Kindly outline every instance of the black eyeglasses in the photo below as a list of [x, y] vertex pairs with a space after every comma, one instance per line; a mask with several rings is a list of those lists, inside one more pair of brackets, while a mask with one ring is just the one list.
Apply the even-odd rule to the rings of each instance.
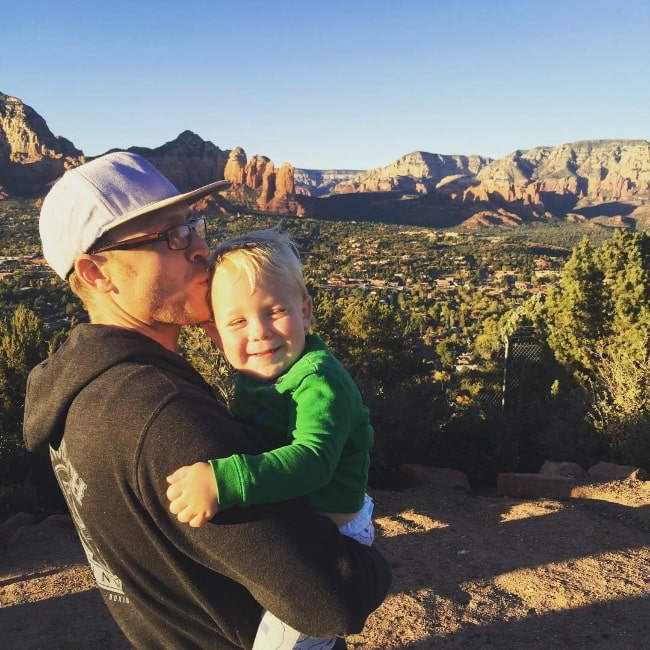
[[175, 226], [166, 230], [143, 235], [121, 241], [100, 246], [96, 248], [92, 248], [87, 252], [94, 254], [111, 250], [125, 250], [135, 248], [160, 241], [165, 240], [170, 250], [182, 250], [186, 249], [191, 245], [193, 233], [204, 239], [206, 234], [206, 223], [205, 218], [198, 218], [187, 223]]

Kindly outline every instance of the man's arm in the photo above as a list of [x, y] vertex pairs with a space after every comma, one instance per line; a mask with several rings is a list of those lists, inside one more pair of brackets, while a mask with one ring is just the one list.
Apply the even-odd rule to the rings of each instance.
[[180, 465], [189, 465], [199, 460], [255, 450], [237, 425], [207, 400], [197, 397], [189, 400], [176, 398], [159, 413], [145, 437], [138, 466], [139, 485], [143, 502], [161, 529], [184, 554], [205, 567], [207, 581], [211, 571], [228, 576], [245, 587], [262, 606], [297, 629], [314, 636], [344, 635], [360, 631], [367, 617], [384, 599], [391, 582], [390, 570], [384, 558], [374, 549], [366, 547], [342, 535], [330, 520], [317, 514], [302, 500], [226, 510], [200, 529], [193, 529], [177, 521], [167, 508], [166, 477]]

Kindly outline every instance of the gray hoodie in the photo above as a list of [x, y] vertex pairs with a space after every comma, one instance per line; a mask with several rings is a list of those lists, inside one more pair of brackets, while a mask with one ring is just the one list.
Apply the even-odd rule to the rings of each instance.
[[53, 467], [104, 600], [127, 637], [137, 648], [250, 648], [263, 606], [303, 633], [315, 636], [344, 635], [360, 631], [369, 613], [381, 603], [390, 585], [390, 571], [380, 553], [339, 534], [333, 522], [314, 513], [303, 500], [245, 508], [227, 509], [198, 530], [179, 523], [168, 511], [166, 476], [182, 465], [238, 453], [258, 453], [226, 410], [216, 401], [209, 386], [185, 360], [142, 335], [115, 327], [83, 324], [75, 328], [65, 345], [30, 373], [26, 396], [24, 436], [29, 451], [49, 449]]

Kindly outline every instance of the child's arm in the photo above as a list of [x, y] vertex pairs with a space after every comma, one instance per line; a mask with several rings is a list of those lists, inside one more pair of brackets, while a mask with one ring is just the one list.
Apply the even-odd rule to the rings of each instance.
[[219, 495], [219, 509], [282, 501], [311, 494], [328, 484], [337, 468], [344, 448], [349, 439], [356, 419], [351, 412], [349, 392], [331, 378], [325, 379], [321, 376], [307, 375], [292, 394], [289, 408], [293, 410], [292, 427], [288, 434], [289, 443], [258, 455], [240, 454], [226, 458], [209, 460], [216, 478]]
[[193, 527], [199, 527], [214, 517], [218, 509], [218, 491], [212, 468], [207, 462], [198, 462], [190, 466], [183, 466], [166, 478], [170, 485], [167, 490], [167, 497], [170, 501], [169, 508], [172, 514], [175, 514], [180, 522], [187, 523]]
[[[293, 441], [289, 444], [258, 455], [239, 454], [181, 468], [168, 478], [171, 485], [167, 493], [168, 498], [176, 503], [169, 509], [182, 521], [199, 527], [219, 510], [232, 507], [276, 502], [310, 494], [329, 483], [339, 462], [343, 448], [357, 425], [361, 410], [367, 412], [357, 391], [346, 390], [343, 386], [311, 376], [302, 381], [299, 389], [294, 392], [292, 402], [295, 409], [295, 428], [292, 433]], [[361, 455], [359, 462], [363, 462], [364, 451], [373, 444], [364, 431], [362, 440], [354, 442]], [[352, 397], [356, 392], [358, 402]]]

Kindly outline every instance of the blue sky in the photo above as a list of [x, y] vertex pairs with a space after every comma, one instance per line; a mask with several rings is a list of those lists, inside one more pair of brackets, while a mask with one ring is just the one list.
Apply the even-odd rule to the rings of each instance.
[[248, 155], [266, 155], [277, 165], [287, 161], [299, 168], [332, 169], [368, 169], [387, 165], [410, 151], [501, 157], [513, 151], [588, 139], [650, 139], [650, 3], [646, 0], [392, 0], [245, 0], [184, 0], [31, 0], [4, 4], [0, 9], [0, 92], [19, 98], [43, 116], [54, 134], [66, 137], [89, 156], [97, 155], [113, 147], [158, 147], [188, 129], [225, 150], [241, 145]]

